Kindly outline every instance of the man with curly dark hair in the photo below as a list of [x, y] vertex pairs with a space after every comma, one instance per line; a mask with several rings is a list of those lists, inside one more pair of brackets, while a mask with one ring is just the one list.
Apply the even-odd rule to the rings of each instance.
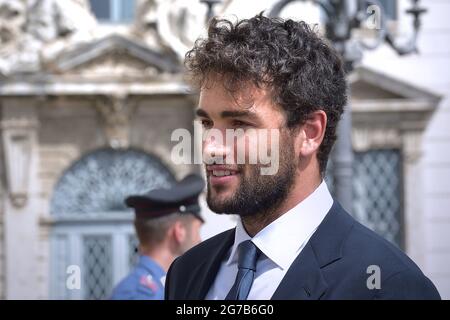
[[[237, 227], [201, 243], [173, 262], [168, 274], [165, 294], [167, 299], [365, 299], [382, 298], [407, 299], [438, 299], [439, 295], [432, 283], [403, 252], [354, 220], [331, 196], [323, 179], [328, 157], [336, 137], [336, 128], [346, 102], [346, 81], [342, 62], [336, 50], [305, 23], [291, 20], [273, 19], [260, 15], [234, 23], [225, 19], [211, 19], [207, 38], [198, 40], [193, 49], [186, 54], [186, 68], [190, 79], [200, 92], [199, 107], [196, 112], [205, 130], [203, 149], [208, 188], [207, 203], [213, 212], [238, 215]], [[252, 163], [248, 160], [258, 153], [260, 148], [279, 155], [276, 173], [263, 174], [268, 164], [262, 160]], [[251, 132], [277, 131], [267, 139], [255, 139]], [[228, 136], [229, 130], [241, 132], [225, 142], [217, 138], [217, 133]], [[243, 152], [243, 162], [238, 161], [238, 152]]]

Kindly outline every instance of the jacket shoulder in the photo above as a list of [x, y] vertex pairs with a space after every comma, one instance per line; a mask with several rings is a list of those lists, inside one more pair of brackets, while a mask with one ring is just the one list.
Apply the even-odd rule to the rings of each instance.
[[[380, 273], [380, 288], [376, 290], [372, 290], [372, 298], [385, 299], [440, 299], [439, 293], [433, 284], [423, 273], [413, 260], [408, 255], [395, 245], [355, 220], [352, 227], [342, 248], [342, 257], [341, 266], [345, 267], [349, 270], [352, 270], [350, 278], [354, 278], [349, 282], [362, 284], [361, 289], [367, 290], [367, 284], [371, 276], [378, 272]], [[354, 290], [356, 293], [360, 290]]]
[[374, 263], [379, 262], [385, 268], [385, 272], [388, 272], [388, 276], [390, 276], [401, 271], [409, 270], [412, 273], [421, 273], [421, 271], [417, 265], [398, 247], [373, 231], [356, 221], [351, 231], [345, 244], [344, 251], [348, 254], [357, 254], [358, 261], [367, 262], [371, 261]]

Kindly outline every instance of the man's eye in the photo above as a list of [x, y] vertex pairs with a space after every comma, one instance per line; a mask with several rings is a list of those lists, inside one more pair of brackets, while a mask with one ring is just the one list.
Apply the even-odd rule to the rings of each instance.
[[233, 126], [233, 127], [237, 128], [241, 128], [248, 127], [251, 125], [247, 123], [240, 120], [233, 120], [232, 124]]
[[212, 126], [213, 125], [211, 120], [210, 120], [205, 119], [201, 120], [201, 123], [204, 128], [211, 128]]

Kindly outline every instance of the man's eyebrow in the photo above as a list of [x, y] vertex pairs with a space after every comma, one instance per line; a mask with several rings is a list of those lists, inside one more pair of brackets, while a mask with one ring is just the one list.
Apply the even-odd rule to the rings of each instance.
[[239, 117], [247, 117], [252, 119], [257, 118], [257, 115], [254, 113], [247, 110], [240, 110], [236, 111], [223, 111], [221, 112], [221, 116], [222, 118]]
[[196, 116], [200, 117], [209, 118], [210, 118], [206, 111], [200, 108], [198, 109], [196, 109]]
[[[221, 115], [222, 118], [227, 118], [246, 117], [251, 119], [255, 119], [258, 118], [256, 114], [252, 112], [245, 110], [225, 110], [227, 111], [222, 111], [220, 115]], [[195, 110], [196, 116], [206, 118], [210, 118], [208, 114], [204, 109], [199, 108]]]

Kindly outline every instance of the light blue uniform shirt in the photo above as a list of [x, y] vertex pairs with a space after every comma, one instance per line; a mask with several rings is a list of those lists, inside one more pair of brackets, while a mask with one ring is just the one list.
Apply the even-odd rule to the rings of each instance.
[[154, 260], [146, 256], [140, 256], [138, 263], [131, 273], [125, 278], [114, 288], [111, 299], [116, 300], [164, 300], [164, 285], [161, 279], [165, 278], [166, 273]]

